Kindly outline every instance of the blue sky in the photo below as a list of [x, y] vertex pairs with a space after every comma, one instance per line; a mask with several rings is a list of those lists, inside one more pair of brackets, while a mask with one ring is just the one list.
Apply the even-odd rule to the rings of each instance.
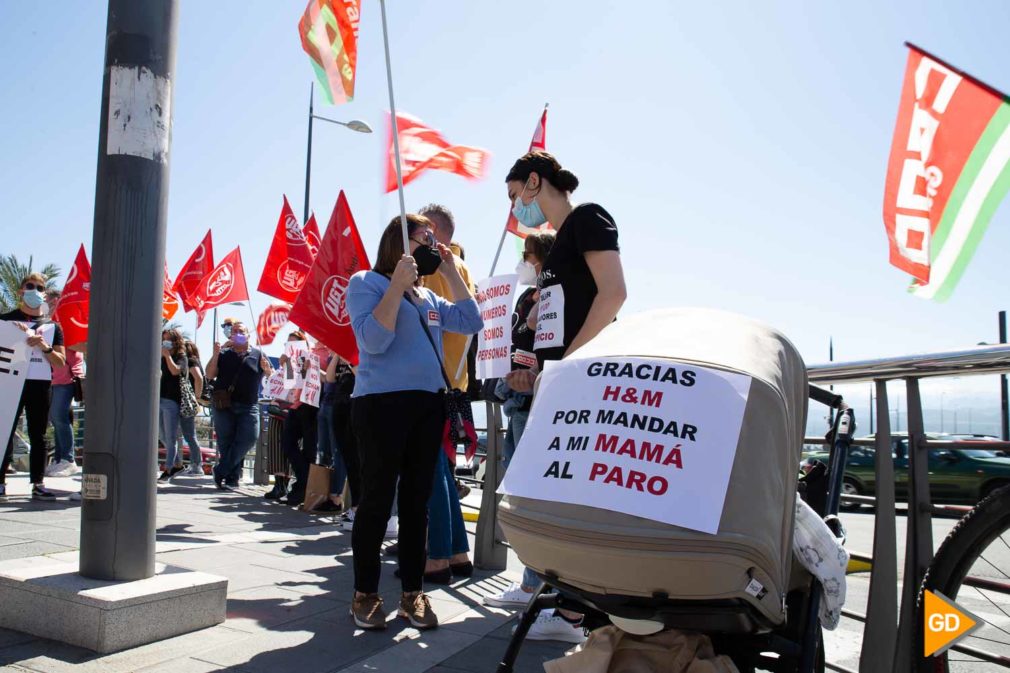
[[[693, 3], [681, 2], [409, 2], [390, 0], [388, 7], [397, 105], [441, 130], [451, 141], [485, 147], [493, 154], [489, 175], [481, 183], [432, 172], [406, 188], [408, 210], [436, 200], [453, 209], [474, 275], [486, 276], [508, 207], [503, 179], [508, 167], [525, 149], [543, 104], [550, 101], [547, 146], [582, 182], [574, 200], [599, 202], [613, 214], [620, 229], [630, 296], [625, 312], [680, 305], [710, 306], [745, 313], [778, 327], [795, 342], [808, 362], [826, 361], [830, 334], [838, 360], [951, 349], [995, 339], [996, 311], [1006, 307], [1010, 206], [1002, 205], [957, 291], [945, 305], [907, 296], [905, 275], [889, 266], [881, 212], [883, 185], [905, 59], [904, 40], [913, 41], [1002, 90], [1010, 90], [1010, 49], [1004, 35], [1010, 9], [1002, 2]], [[175, 94], [167, 255], [173, 275], [210, 226], [218, 257], [240, 243], [251, 287], [256, 285], [284, 193], [300, 216], [304, 190], [306, 110], [312, 71], [299, 43], [296, 26], [304, 1], [201, 2], [182, 0]], [[68, 266], [82, 240], [90, 249], [106, 11], [102, 2], [48, 3], [0, 0], [0, 130], [0, 197], [8, 215], [0, 220], [0, 250]], [[317, 113], [345, 120], [360, 117], [381, 132], [366, 136], [321, 123], [316, 125], [311, 205], [324, 225], [340, 188], [345, 189], [370, 254], [383, 224], [397, 211], [395, 194], [382, 194], [383, 112], [388, 109], [378, 2], [363, 0], [356, 99], [338, 108], [317, 104]], [[992, 392], [991, 379], [949, 388]], [[514, 246], [508, 244], [502, 270], [515, 265]], [[256, 295], [257, 311], [270, 300]]]

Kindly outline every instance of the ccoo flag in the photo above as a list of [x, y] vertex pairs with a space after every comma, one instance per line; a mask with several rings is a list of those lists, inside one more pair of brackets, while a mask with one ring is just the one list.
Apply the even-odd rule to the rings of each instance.
[[64, 334], [64, 346], [69, 347], [87, 342], [90, 299], [90, 283], [91, 269], [84, 246], [82, 243], [71, 269], [54, 313], [53, 319], [59, 323]]
[[285, 196], [273, 239], [257, 289], [261, 292], [288, 303], [294, 302], [300, 292], [311, 267], [314, 257], [305, 235]]
[[[452, 145], [436, 130], [427, 126], [420, 119], [398, 111], [396, 119], [400, 152], [403, 185], [405, 186], [429, 169], [448, 171], [472, 179], [482, 178], [486, 171], [489, 153], [485, 150], [470, 146]], [[392, 122], [388, 126], [387, 142], [386, 193], [397, 190], [396, 161], [392, 136]]]
[[341, 190], [321, 244], [320, 251], [303, 289], [290, 312], [289, 319], [353, 365], [358, 364], [358, 350], [346, 306], [346, 291], [350, 277], [356, 272], [369, 269], [370, 265], [345, 196]]
[[[551, 223], [547, 222], [536, 228], [531, 228], [524, 225], [520, 224], [511, 211], [510, 205], [506, 228], [510, 232], [521, 238], [525, 239], [527, 235], [535, 231], [543, 231], [552, 229]], [[537, 150], [546, 151], [546, 139], [547, 105], [545, 108], [534, 132], [528, 151], [532, 152]]]
[[890, 245], [890, 263], [915, 277], [911, 291], [918, 296], [943, 301], [951, 295], [971, 259], [998, 205], [1010, 187], [1010, 103], [1005, 96], [911, 44], [885, 183], [884, 220]]
[[303, 49], [310, 57], [314, 71], [329, 104], [341, 104], [353, 99], [357, 54], [357, 42], [360, 14], [360, 0], [310, 0], [304, 14], [299, 23], [299, 32]]
[[194, 307], [198, 314], [198, 327], [202, 322], [207, 311], [224, 304], [249, 300], [249, 296], [239, 247], [236, 247], [203, 279], [191, 297]]

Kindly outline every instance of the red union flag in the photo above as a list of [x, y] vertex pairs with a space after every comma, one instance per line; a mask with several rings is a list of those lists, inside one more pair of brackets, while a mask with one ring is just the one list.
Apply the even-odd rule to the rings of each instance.
[[198, 313], [198, 327], [202, 322], [207, 311], [223, 304], [248, 300], [249, 298], [241, 256], [240, 248], [236, 246], [201, 282], [192, 296], [194, 308]]
[[[452, 145], [437, 131], [429, 127], [413, 116], [398, 111], [397, 122], [403, 184], [407, 185], [429, 169], [448, 171], [472, 179], [482, 178], [486, 171], [489, 154], [486, 150], [468, 146]], [[392, 137], [392, 122], [388, 123], [387, 144], [386, 193], [397, 190], [396, 163]]]
[[291, 305], [286, 303], [270, 304], [262, 313], [257, 322], [257, 331], [259, 339], [259, 345], [263, 346], [271, 344], [280, 328], [288, 322]]
[[188, 312], [194, 309], [190, 301], [190, 297], [205, 276], [214, 268], [212, 236], [209, 229], [203, 240], [184, 265], [171, 288], [180, 298], [185, 311]]
[[913, 294], [941, 301], [948, 299], [971, 259], [997, 206], [1010, 188], [1010, 104], [1005, 96], [910, 44], [910, 49], [887, 172], [883, 213], [890, 249], [890, 263], [914, 277]]
[[349, 101], [353, 98], [357, 53], [357, 42], [360, 14], [360, 0], [310, 0], [299, 23], [299, 32], [303, 49], [310, 57], [314, 71], [328, 103], [334, 105]]
[[60, 324], [64, 334], [64, 346], [69, 347], [87, 342], [90, 298], [90, 283], [91, 269], [83, 243], [78, 252], [65, 284], [53, 317], [56, 322]]
[[[529, 233], [536, 231], [542, 231], [552, 229], [551, 223], [547, 222], [536, 228], [531, 228], [524, 225], [520, 224], [511, 211], [510, 205], [506, 227], [506, 230], [521, 238], [525, 239]], [[532, 152], [537, 150], [546, 151], [546, 136], [547, 108], [546, 106], [534, 132], [528, 151]]]
[[273, 239], [257, 289], [261, 292], [288, 303], [294, 302], [301, 290], [312, 264], [314, 257], [302, 229], [285, 196]]
[[289, 319], [353, 365], [358, 364], [358, 350], [345, 304], [346, 290], [349, 279], [356, 272], [369, 269], [370, 265], [359, 235], [345, 195], [341, 190], [321, 243], [320, 251], [303, 290], [294, 304]]
[[311, 213], [308, 220], [303, 228], [303, 234], [309, 249], [313, 261], [318, 253], [321, 242], [321, 237], [317, 222], [313, 213]]
[[179, 300], [172, 289], [172, 284], [169, 275], [167, 262], [166, 260], [164, 267], [163, 294], [163, 320], [167, 322], [177, 313], [180, 305]]

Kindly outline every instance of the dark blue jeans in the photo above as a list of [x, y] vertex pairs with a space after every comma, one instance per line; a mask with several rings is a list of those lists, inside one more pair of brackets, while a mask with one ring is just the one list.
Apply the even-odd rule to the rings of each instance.
[[444, 451], [440, 450], [435, 470], [431, 495], [428, 501], [428, 559], [449, 559], [454, 555], [469, 552], [468, 541], [457, 490], [450, 465]]
[[213, 410], [213, 420], [218, 443], [220, 459], [214, 470], [215, 479], [233, 484], [238, 482], [241, 476], [244, 458], [248, 452], [256, 443], [259, 429], [259, 410], [257, 404], [243, 404], [233, 402], [229, 410]]

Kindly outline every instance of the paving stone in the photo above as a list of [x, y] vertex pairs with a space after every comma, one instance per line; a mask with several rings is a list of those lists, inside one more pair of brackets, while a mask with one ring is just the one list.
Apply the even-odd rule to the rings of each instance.
[[138, 670], [138, 673], [212, 673], [218, 671], [228, 671], [228, 673], [246, 673], [246, 669], [242, 669], [237, 667], [226, 667], [199, 660], [196, 658], [185, 658], [181, 659], [176, 659], [149, 667]]
[[[268, 586], [230, 593], [228, 600], [228, 616], [226, 624], [229, 628], [253, 633], [271, 629], [283, 624], [338, 609], [334, 607], [338, 602], [317, 596], [315, 597], [274, 586]], [[340, 612], [346, 614], [346, 607], [339, 608]]]
[[[506, 649], [506, 643], [499, 640], [500, 648], [483, 641], [474, 644], [441, 662], [441, 666], [467, 671], [495, 671]], [[517, 662], [517, 671], [535, 671], [542, 672], [544, 662], [562, 657], [572, 645], [547, 641], [527, 641], [522, 646]]]
[[247, 564], [253, 564], [258, 559], [273, 560], [273, 557], [250, 550], [237, 551], [234, 547], [219, 545], [208, 546], [160, 554], [161, 560], [172, 565], [194, 569], [212, 570], [218, 567], [233, 565], [240, 561]]
[[339, 669], [341, 673], [374, 673], [378, 671], [395, 671], [399, 673], [421, 673], [471, 646], [479, 640], [478, 636], [459, 632], [438, 629], [421, 633], [418, 637], [404, 640], [380, 652], [343, 669]]
[[29, 541], [19, 544], [8, 545], [0, 547], [0, 560], [16, 559], [62, 552], [71, 551], [73, 548], [63, 545], [46, 542]]
[[0, 649], [1, 649], [29, 642], [38, 639], [34, 636], [7, 629], [0, 628]]

